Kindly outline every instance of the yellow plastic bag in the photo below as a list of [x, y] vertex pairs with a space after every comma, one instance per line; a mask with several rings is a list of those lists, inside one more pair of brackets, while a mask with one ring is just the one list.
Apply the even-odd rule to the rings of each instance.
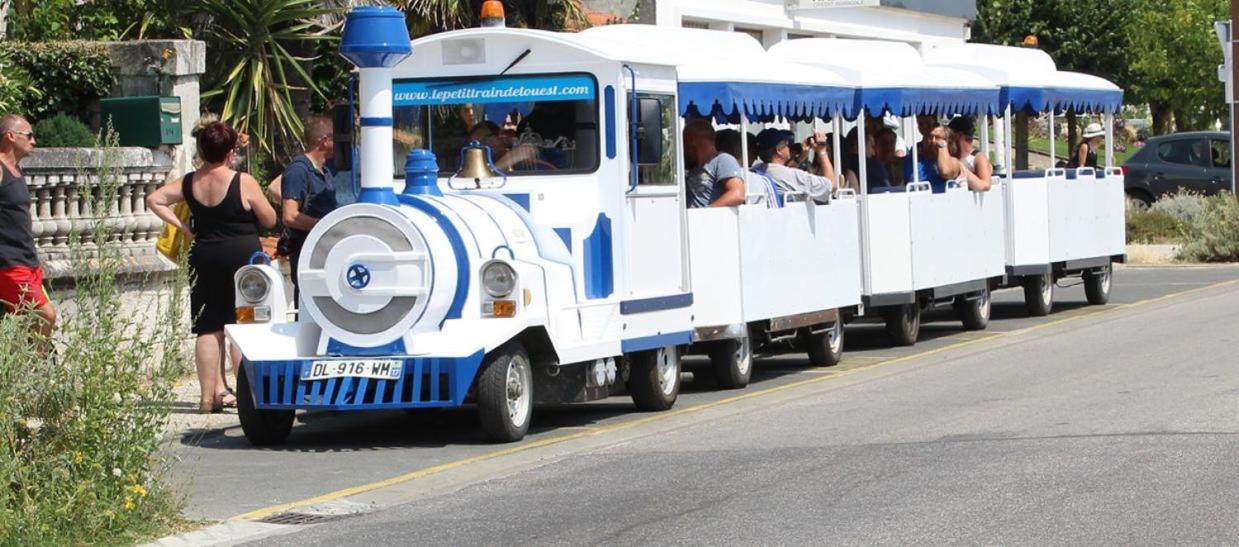
[[[181, 257], [188, 247], [188, 240], [183, 232], [171, 224], [165, 224], [162, 232], [156, 243], [157, 251], [173, 261], [179, 261]], [[173, 205], [173, 212], [184, 224], [188, 224], [190, 217], [190, 209], [187, 203], [183, 201]]]

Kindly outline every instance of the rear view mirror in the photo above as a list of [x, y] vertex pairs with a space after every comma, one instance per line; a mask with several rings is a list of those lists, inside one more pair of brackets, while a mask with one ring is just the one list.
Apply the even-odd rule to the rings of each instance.
[[663, 135], [662, 104], [658, 98], [644, 97], [637, 100], [636, 156], [638, 165], [656, 165], [660, 163], [663, 153]]

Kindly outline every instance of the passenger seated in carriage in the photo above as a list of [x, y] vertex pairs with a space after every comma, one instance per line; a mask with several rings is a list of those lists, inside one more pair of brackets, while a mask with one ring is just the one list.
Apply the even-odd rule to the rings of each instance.
[[835, 171], [826, 153], [825, 136], [818, 131], [804, 142], [805, 148], [813, 149], [816, 155], [815, 161], [816, 175], [788, 165], [792, 158], [790, 145], [794, 140], [794, 135], [788, 131], [772, 128], [766, 128], [757, 135], [758, 153], [762, 163], [756, 170], [764, 173], [774, 181], [780, 194], [796, 193], [805, 195], [819, 203], [828, 203], [834, 186]]
[[[745, 204], [765, 204], [778, 207], [779, 203], [775, 190], [775, 184], [773, 180], [748, 168], [744, 168], [743, 178], [746, 195]], [[740, 131], [733, 129], [724, 129], [716, 132], [715, 143], [719, 152], [727, 154], [738, 159], [747, 157], [743, 150]], [[740, 160], [741, 165], [748, 165], [747, 161]], [[750, 150], [756, 149], [755, 144]]]
[[888, 126], [880, 128], [875, 137], [876, 147], [876, 156], [888, 175], [892, 186], [901, 186], [906, 182], [903, 178], [904, 172], [903, 167], [906, 151], [902, 149], [900, 139], [894, 130]]
[[984, 192], [990, 190], [993, 167], [987, 155], [979, 153], [974, 147], [973, 140], [975, 133], [975, 128], [972, 118], [968, 116], [961, 116], [952, 120], [948, 126], [951, 141], [949, 148], [952, 154], [961, 164], [961, 175], [966, 179], [968, 188], [975, 192]]
[[929, 183], [934, 193], [941, 193], [945, 192], [947, 181], [956, 180], [961, 176], [962, 169], [959, 160], [950, 154], [948, 131], [934, 116], [918, 116], [918, 121], [923, 138], [920, 144], [919, 157], [916, 167], [917, 171], [917, 180]]
[[732, 156], [744, 167], [751, 166], [752, 162], [745, 156], [742, 144], [740, 131], [733, 129], [724, 129], [716, 132], [715, 142], [717, 150]]
[[744, 170], [734, 156], [718, 151], [715, 142], [715, 130], [708, 119], [697, 119], [687, 124], [683, 131], [683, 139], [686, 166], [688, 170], [686, 181], [687, 204], [688, 208], [738, 206], [745, 202]]
[[[891, 185], [891, 179], [885, 167], [877, 156], [876, 143], [873, 133], [867, 132], [865, 149], [866, 173], [868, 188], [886, 187]], [[859, 189], [859, 172], [858, 131], [854, 127], [845, 137], [844, 148], [845, 152], [843, 158], [845, 173], [845, 186], [855, 190]]]

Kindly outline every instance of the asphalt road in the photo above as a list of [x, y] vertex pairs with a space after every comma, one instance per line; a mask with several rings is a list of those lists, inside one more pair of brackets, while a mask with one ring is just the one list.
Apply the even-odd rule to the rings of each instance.
[[[1059, 291], [1057, 313], [1041, 319], [1024, 318], [1017, 292], [998, 294], [990, 330], [970, 334], [950, 320], [926, 325], [923, 344], [892, 350], [878, 327], [850, 328], [845, 364], [829, 369], [808, 368], [800, 355], [767, 360], [755, 370], [755, 382], [745, 391], [717, 391], [705, 381], [691, 382], [671, 415], [633, 413], [626, 399], [544, 410], [535, 415], [535, 432], [522, 444], [498, 446], [483, 444], [471, 413], [462, 411], [410, 417], [400, 413], [309, 416], [282, 449], [252, 450], [234, 429], [210, 436], [187, 435], [176, 449], [178, 474], [190, 487], [189, 516], [221, 519], [319, 495], [319, 501], [346, 501], [371, 513], [288, 530], [300, 532], [268, 539], [277, 543], [359, 544], [376, 542], [525, 543], [924, 543], [1235, 542], [1237, 474], [1230, 469], [1239, 429], [1230, 398], [1239, 388], [1239, 373], [1233, 370], [1239, 285], [1210, 286], [1239, 278], [1239, 267], [1129, 268], [1117, 271], [1112, 305], [1085, 307], [1080, 286]], [[405, 477], [380, 485], [360, 486], [401, 475]]]

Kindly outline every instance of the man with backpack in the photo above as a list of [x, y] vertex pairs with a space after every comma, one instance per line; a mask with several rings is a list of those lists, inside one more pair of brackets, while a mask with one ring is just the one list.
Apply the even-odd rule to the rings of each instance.
[[325, 164], [334, 157], [334, 130], [332, 118], [324, 116], [316, 116], [307, 121], [303, 137], [304, 153], [296, 157], [287, 167], [281, 176], [282, 221], [285, 228], [279, 243], [278, 253], [289, 258], [292, 279], [294, 286], [294, 302], [299, 308], [298, 265], [301, 249], [309, 232], [321, 218], [335, 209], [338, 205], [332, 181], [332, 175]]

